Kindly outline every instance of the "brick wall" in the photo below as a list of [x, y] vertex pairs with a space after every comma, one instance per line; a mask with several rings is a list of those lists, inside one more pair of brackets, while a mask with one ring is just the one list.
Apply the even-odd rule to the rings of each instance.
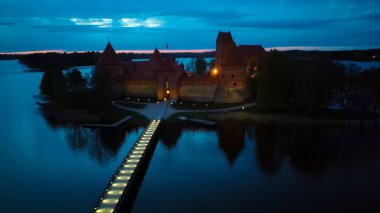
[[156, 97], [156, 90], [157, 90], [156, 86], [156, 82], [155, 80], [151, 80], [137, 79], [139, 80], [134, 79], [136, 80], [124, 80], [123, 84], [123, 88], [126, 95], [129, 96], [148, 97]]
[[217, 80], [209, 77], [199, 76], [194, 76], [190, 77], [185, 77], [180, 79], [179, 86], [180, 84], [179, 91], [179, 99], [188, 101], [207, 102], [212, 102], [214, 101], [215, 93], [217, 89]]

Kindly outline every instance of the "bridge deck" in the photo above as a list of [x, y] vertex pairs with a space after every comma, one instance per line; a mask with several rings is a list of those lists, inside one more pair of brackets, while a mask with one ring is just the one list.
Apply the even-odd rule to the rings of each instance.
[[124, 194], [128, 191], [129, 187], [132, 183], [137, 170], [145, 156], [147, 149], [150, 145], [154, 135], [161, 121], [156, 119], [151, 121], [140, 137], [137, 141], [134, 146], [125, 158], [122, 164], [121, 164], [113, 177], [93, 210], [93, 212], [99, 213], [114, 212], [119, 208], [120, 201], [121, 201]]

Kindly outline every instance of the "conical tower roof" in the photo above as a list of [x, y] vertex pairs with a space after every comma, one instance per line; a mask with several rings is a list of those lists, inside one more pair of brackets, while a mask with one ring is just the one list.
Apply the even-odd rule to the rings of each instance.
[[245, 64], [240, 54], [236, 45], [232, 45], [231, 49], [228, 52], [222, 60], [221, 65], [225, 67], [240, 66], [244, 66]]
[[151, 59], [161, 59], [161, 55], [158, 49], [156, 47], [151, 57]]
[[110, 42], [108, 42], [106, 47], [103, 52], [100, 58], [97, 63], [99, 65], [121, 65], [122, 63], [122, 62], [112, 46]]

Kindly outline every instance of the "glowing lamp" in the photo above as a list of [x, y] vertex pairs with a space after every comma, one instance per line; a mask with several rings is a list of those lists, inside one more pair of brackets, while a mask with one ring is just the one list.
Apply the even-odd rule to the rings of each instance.
[[215, 76], [218, 74], [218, 71], [215, 67], [212, 71], [212, 75]]
[[170, 91], [168, 90], [165, 91], [167, 92], [165, 93], [170, 94]]

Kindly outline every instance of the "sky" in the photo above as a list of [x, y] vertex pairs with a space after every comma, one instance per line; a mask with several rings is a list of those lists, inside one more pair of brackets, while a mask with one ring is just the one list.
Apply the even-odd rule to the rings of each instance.
[[0, 52], [10, 52], [43, 50], [94, 51], [103, 50], [109, 38], [116, 50], [150, 50], [155, 48], [166, 49], [166, 44], [171, 49], [214, 49], [218, 31], [231, 31], [236, 44], [260, 44], [266, 48], [293, 49], [324, 49], [328, 50], [343, 49], [359, 49], [380, 48], [380, 0], [374, 0], [258, 0], [161, 0], [157, 1], [149, 0], [19, 0], [0, 0]]

